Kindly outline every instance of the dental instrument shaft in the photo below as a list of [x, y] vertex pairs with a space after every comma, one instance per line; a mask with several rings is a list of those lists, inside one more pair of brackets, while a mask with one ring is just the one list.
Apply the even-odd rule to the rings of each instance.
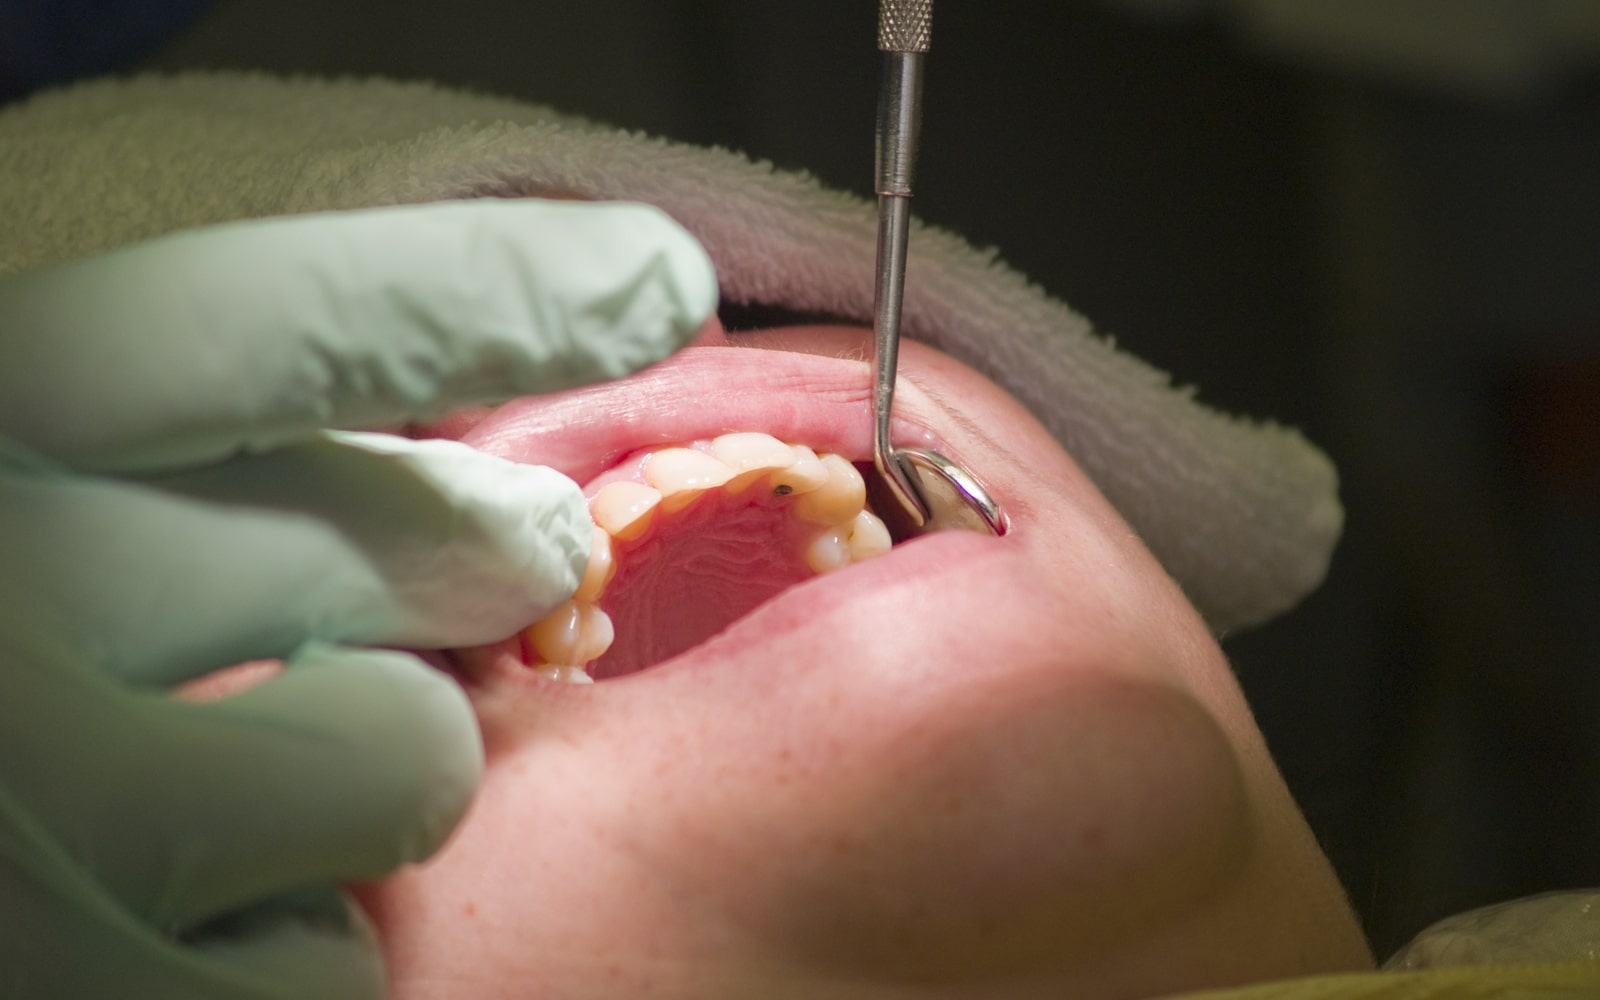
[[910, 202], [920, 127], [923, 59], [929, 44], [932, 0], [879, 0], [878, 48], [884, 53], [879, 94], [876, 135], [876, 187], [879, 215], [875, 287], [873, 381], [874, 421], [874, 464], [918, 528], [928, 522], [929, 509], [920, 489], [894, 453], [890, 437], [890, 421], [895, 385], [910, 218]]
[[896, 449], [891, 442], [891, 414], [895, 387], [910, 224], [910, 203], [921, 120], [922, 68], [929, 41], [932, 0], [880, 0], [878, 46], [884, 54], [877, 116], [876, 177], [879, 216], [875, 286], [873, 375], [874, 428], [873, 464], [903, 515], [913, 533], [961, 529], [1004, 535], [1009, 525], [1006, 516], [975, 475], [936, 452], [916, 448]]

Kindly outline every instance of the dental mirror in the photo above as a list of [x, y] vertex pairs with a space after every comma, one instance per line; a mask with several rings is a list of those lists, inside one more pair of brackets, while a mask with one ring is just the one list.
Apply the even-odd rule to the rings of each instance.
[[984, 486], [964, 468], [937, 452], [914, 448], [896, 448], [892, 454], [928, 516], [919, 522], [911, 510], [900, 502], [898, 492], [871, 463], [862, 463], [869, 499], [896, 542], [931, 532], [958, 529], [1003, 536], [1010, 527], [1005, 514]]

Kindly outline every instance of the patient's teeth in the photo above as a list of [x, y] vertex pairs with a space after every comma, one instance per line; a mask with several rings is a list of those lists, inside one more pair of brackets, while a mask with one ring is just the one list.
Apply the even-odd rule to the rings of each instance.
[[581, 662], [575, 658], [581, 639], [582, 613], [578, 602], [569, 600], [545, 617], [528, 628], [526, 632], [528, 640], [546, 663], [561, 664]]
[[843, 568], [851, 562], [848, 538], [849, 524], [829, 528], [818, 534], [807, 547], [805, 556], [808, 566], [818, 575]]
[[742, 472], [758, 468], [770, 469], [786, 467], [794, 461], [794, 454], [789, 445], [768, 434], [757, 432], [741, 432], [721, 435], [712, 441], [712, 455], [737, 472]]
[[731, 494], [741, 492], [767, 472], [785, 468], [794, 462], [794, 455], [789, 446], [768, 434], [756, 432], [741, 432], [721, 435], [712, 441], [712, 454], [735, 471], [735, 476], [723, 488]]
[[580, 651], [581, 659], [574, 662], [587, 663], [599, 658], [609, 650], [615, 638], [614, 624], [607, 613], [592, 604], [585, 607], [584, 638], [586, 647]]
[[772, 472], [770, 478], [774, 492], [791, 495], [800, 495], [814, 491], [825, 484], [829, 477], [827, 468], [811, 448], [801, 445], [790, 445], [793, 462], [783, 469]]
[[859, 561], [888, 552], [892, 545], [892, 540], [885, 523], [871, 512], [864, 509], [858, 513], [850, 524], [848, 545], [852, 561]]
[[820, 460], [827, 473], [827, 479], [819, 488], [798, 498], [794, 506], [794, 513], [803, 520], [820, 525], [835, 525], [848, 522], [863, 509], [866, 497], [863, 477], [850, 462], [835, 454], [825, 454]]
[[615, 574], [616, 569], [611, 536], [606, 530], [597, 525], [593, 529], [591, 553], [584, 576], [574, 595], [574, 599], [582, 602], [593, 603], [597, 601]]
[[547, 664], [582, 664], [598, 658], [609, 648], [614, 638], [614, 628], [609, 616], [593, 604], [570, 600], [525, 630], [528, 641]]
[[534, 668], [533, 672], [538, 676], [551, 681], [581, 684], [593, 684], [593, 679], [581, 667], [547, 664]]
[[653, 519], [655, 509], [662, 499], [662, 494], [654, 488], [630, 481], [617, 481], [602, 487], [590, 502], [590, 512], [594, 521], [614, 538], [621, 540], [633, 540], [643, 534]]
[[853, 463], [838, 454], [818, 454], [808, 446], [787, 444], [765, 433], [729, 433], [691, 447], [669, 447], [647, 454], [638, 469], [646, 483], [621, 478], [600, 488], [588, 503], [594, 526], [589, 561], [574, 597], [524, 631], [532, 667], [542, 678], [569, 683], [594, 683], [583, 667], [605, 654], [616, 638], [611, 618], [597, 606], [616, 573], [619, 554], [614, 542], [638, 540], [648, 532], [659, 511], [677, 512], [711, 489], [735, 494], [758, 481], [778, 496], [796, 519], [819, 528], [804, 550], [805, 563], [819, 576], [889, 551], [892, 541], [884, 523], [865, 507], [865, 482]]
[[644, 473], [647, 480], [662, 496], [662, 509], [668, 512], [679, 510], [695, 499], [706, 490], [720, 487], [733, 477], [734, 470], [713, 456], [687, 448], [678, 447], [660, 450], [649, 455], [645, 462]]

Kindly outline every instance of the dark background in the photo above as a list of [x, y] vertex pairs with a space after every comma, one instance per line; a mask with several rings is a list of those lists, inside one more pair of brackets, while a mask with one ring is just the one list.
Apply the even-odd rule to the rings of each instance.
[[[1216, 406], [1295, 423], [1331, 452], [1342, 469], [1349, 527], [1326, 586], [1289, 618], [1225, 642], [1286, 777], [1349, 889], [1381, 956], [1438, 916], [1520, 894], [1600, 883], [1600, 299], [1600, 79], [1561, 66], [1510, 87], [1276, 52], [1212, 15], [1144, 19], [1095, 3], [942, 0], [928, 70], [917, 208], [925, 218], [1002, 249], [1006, 258]], [[223, 2], [143, 66], [244, 68], [422, 77], [530, 99], [681, 140], [730, 146], [865, 194], [869, 183], [877, 62], [871, 1], [585, 0]]]

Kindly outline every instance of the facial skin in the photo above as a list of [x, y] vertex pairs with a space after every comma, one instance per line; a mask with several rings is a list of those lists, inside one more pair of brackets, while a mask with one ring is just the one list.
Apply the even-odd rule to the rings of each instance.
[[[1283, 785], [1223, 657], [1195, 612], [1122, 520], [1039, 425], [995, 386], [935, 350], [904, 344], [896, 412], [901, 443], [928, 442], [974, 471], [1005, 506], [1012, 530], [1000, 540], [956, 531], [914, 539], [886, 555], [800, 585], [705, 644], [641, 672], [585, 686], [548, 682], [522, 667], [462, 653], [451, 661], [480, 718], [488, 760], [485, 782], [463, 826], [435, 859], [358, 892], [382, 934], [395, 997], [1128, 998], [1371, 965], [1370, 956], [1333, 875]], [[739, 347], [703, 346], [627, 381], [462, 417], [439, 429], [491, 452], [556, 466], [583, 484], [630, 451], [750, 429], [861, 460], [870, 454], [866, 330], [799, 328], [736, 336]]]

